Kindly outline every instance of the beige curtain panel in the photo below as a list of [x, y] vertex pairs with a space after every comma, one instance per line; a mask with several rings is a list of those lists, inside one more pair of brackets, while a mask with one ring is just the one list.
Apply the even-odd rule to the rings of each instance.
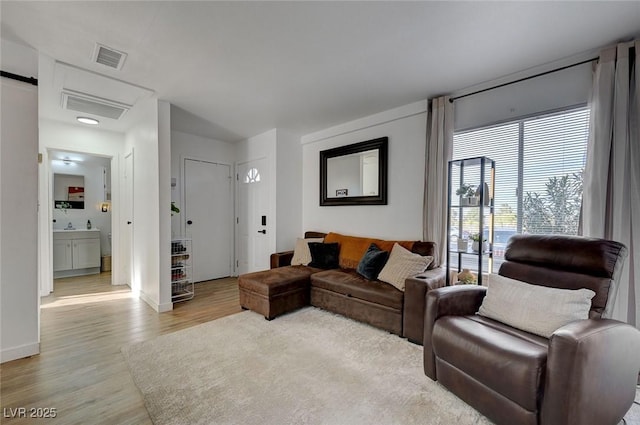
[[583, 235], [614, 240], [625, 244], [630, 251], [622, 271], [613, 318], [627, 322], [640, 328], [640, 150], [640, 71], [636, 60], [640, 40], [616, 45], [602, 51], [595, 70], [592, 95], [590, 131], [584, 177], [582, 227]]
[[453, 103], [449, 101], [449, 97], [445, 96], [430, 100], [427, 116], [427, 123], [425, 173], [423, 214], [423, 240], [436, 242], [438, 249], [437, 265], [442, 265], [445, 258], [445, 252], [447, 245], [447, 186], [448, 163], [452, 155], [454, 114]]

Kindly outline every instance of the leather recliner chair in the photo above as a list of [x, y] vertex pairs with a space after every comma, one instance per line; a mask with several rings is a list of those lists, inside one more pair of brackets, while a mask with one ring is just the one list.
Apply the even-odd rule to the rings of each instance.
[[424, 341], [424, 370], [426, 375], [441, 384], [496, 423], [507, 425], [617, 425], [633, 403], [640, 367], [640, 330], [625, 323], [610, 319], [616, 294], [620, 269], [627, 254], [625, 246], [614, 241], [567, 236], [515, 235], [508, 243], [505, 254], [506, 261], [500, 266], [499, 275], [534, 284], [565, 289], [587, 288], [595, 292], [589, 313], [589, 319], [574, 321], [556, 330], [549, 339], [526, 332], [477, 314], [486, 292], [486, 287], [470, 285], [450, 286], [429, 291], [426, 298]]

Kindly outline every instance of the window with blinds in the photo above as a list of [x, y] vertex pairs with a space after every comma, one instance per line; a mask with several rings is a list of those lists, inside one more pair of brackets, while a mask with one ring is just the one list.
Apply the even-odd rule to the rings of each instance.
[[470, 157], [487, 156], [496, 162], [495, 180], [494, 245], [494, 266], [500, 266], [500, 256], [509, 237], [516, 233], [554, 234], [577, 234], [582, 192], [582, 173], [585, 165], [590, 113], [589, 108], [581, 107], [481, 128], [455, 133], [453, 141], [453, 159], [461, 159]]

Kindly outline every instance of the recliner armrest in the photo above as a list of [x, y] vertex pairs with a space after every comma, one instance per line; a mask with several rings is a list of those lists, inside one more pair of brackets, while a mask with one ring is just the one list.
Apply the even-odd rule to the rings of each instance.
[[428, 270], [416, 276], [405, 279], [405, 290], [403, 308], [403, 337], [414, 343], [422, 345], [424, 330], [424, 326], [426, 298], [426, 293], [431, 290], [445, 286], [446, 281], [445, 268], [435, 268], [437, 269]]
[[475, 314], [478, 310], [486, 293], [486, 287], [475, 285], [457, 285], [437, 289], [427, 292], [426, 299], [423, 340], [424, 352], [423, 358], [425, 375], [436, 381], [435, 357], [432, 347], [432, 337], [434, 324], [439, 317], [455, 315], [455, 316], [470, 315]]
[[290, 265], [294, 254], [293, 250], [287, 251], [276, 253], [271, 254], [270, 259], [270, 267], [271, 269], [288, 266]]
[[541, 424], [579, 424], [584, 425], [607, 424], [616, 424], [621, 420], [632, 404], [635, 396], [638, 373], [640, 369], [640, 331], [634, 327], [620, 321], [608, 319], [588, 319], [573, 322], [555, 331], [550, 339], [543, 399], [541, 413]]

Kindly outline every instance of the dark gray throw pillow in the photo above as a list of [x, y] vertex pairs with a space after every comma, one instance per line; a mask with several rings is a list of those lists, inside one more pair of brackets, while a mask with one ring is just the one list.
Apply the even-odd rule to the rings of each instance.
[[308, 244], [312, 259], [312, 260], [309, 264], [310, 267], [325, 269], [334, 269], [339, 268], [339, 243], [326, 243], [310, 242]]
[[370, 280], [376, 280], [380, 272], [385, 265], [389, 257], [389, 253], [380, 249], [378, 246], [372, 243], [361, 259], [356, 269], [357, 273]]

